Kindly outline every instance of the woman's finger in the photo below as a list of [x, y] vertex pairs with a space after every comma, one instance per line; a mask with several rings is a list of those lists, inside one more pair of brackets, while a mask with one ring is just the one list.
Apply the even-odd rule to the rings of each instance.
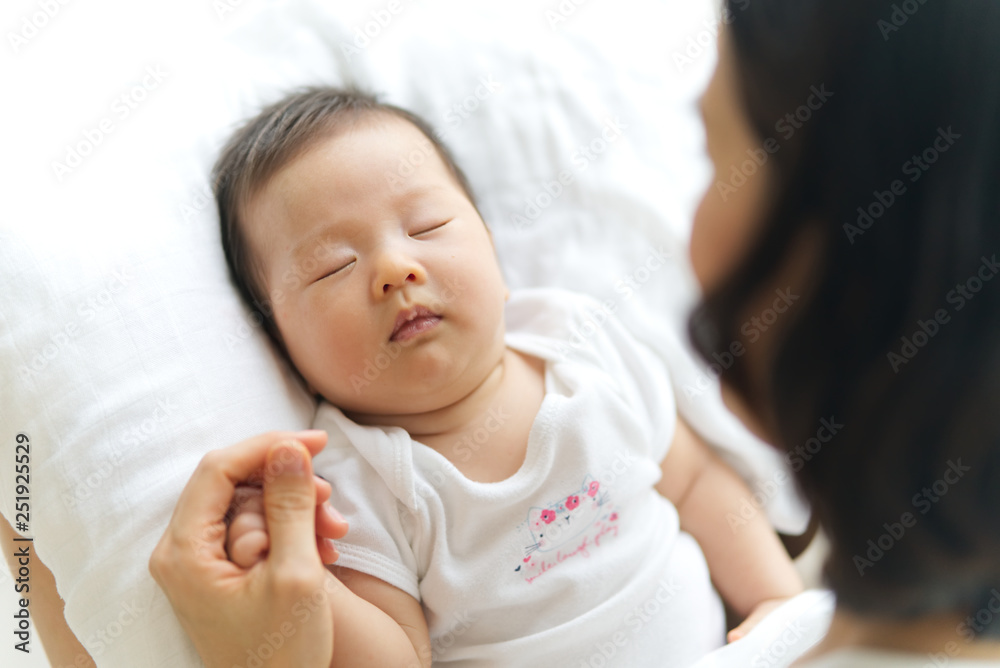
[[315, 529], [318, 536], [334, 539], [342, 538], [348, 532], [348, 523], [335, 509], [326, 502], [317, 506], [316, 511], [316, 522]]
[[[250, 509], [263, 514], [263, 489], [259, 486], [244, 484], [237, 484], [234, 491], [234, 495], [226, 515], [226, 524], [229, 525], [234, 517], [240, 512]], [[316, 488], [317, 514], [319, 516], [322, 508], [327, 505], [323, 502], [328, 500], [332, 491], [330, 484], [318, 476], [313, 476]], [[331, 509], [327, 511], [335, 522], [340, 521], [341, 517], [335, 510]], [[323, 527], [330, 526], [324, 522]]]
[[316, 488], [316, 496], [317, 504], [321, 504], [331, 497], [332, 487], [330, 483], [321, 477], [314, 475], [314, 479]]
[[267, 475], [264, 480], [264, 508], [270, 540], [268, 567], [273, 572], [286, 569], [303, 571], [320, 564], [315, 535], [316, 521], [316, 498], [311, 465], [311, 453], [294, 440], [280, 443], [267, 451]]
[[336, 562], [340, 555], [333, 541], [329, 539], [317, 536], [317, 547], [323, 564], [332, 564]]
[[311, 430], [300, 432], [269, 432], [255, 436], [229, 447], [211, 451], [203, 457], [181, 494], [169, 525], [202, 534], [202, 528], [212, 526], [224, 517], [233, 498], [236, 485], [253, 479], [256, 474], [258, 481], [262, 478], [266, 481], [268, 473], [265, 465], [268, 449], [282, 441], [298, 441], [312, 456], [322, 450], [326, 443], [326, 431]]

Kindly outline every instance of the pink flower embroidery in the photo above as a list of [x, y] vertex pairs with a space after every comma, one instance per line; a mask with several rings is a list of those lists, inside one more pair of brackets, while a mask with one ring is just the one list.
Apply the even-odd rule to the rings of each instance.
[[556, 513], [552, 510], [544, 510], [541, 514], [541, 518], [547, 525], [556, 519]]
[[599, 487], [599, 482], [597, 481], [590, 482], [587, 494], [592, 497], [596, 495], [598, 491]]
[[579, 496], [574, 495], [567, 498], [565, 504], [568, 510], [572, 510], [579, 506]]

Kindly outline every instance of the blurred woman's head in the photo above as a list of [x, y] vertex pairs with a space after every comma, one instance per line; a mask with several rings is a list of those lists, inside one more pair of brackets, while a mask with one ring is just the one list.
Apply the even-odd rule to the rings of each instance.
[[[702, 101], [708, 149], [716, 172], [697, 214], [691, 242], [692, 262], [706, 295], [689, 323], [692, 339], [705, 359], [744, 346], [721, 378], [776, 444], [788, 450], [799, 480], [832, 541], [826, 574], [842, 605], [860, 614], [904, 618], [947, 612], [975, 614], [1000, 590], [1000, 40], [1000, 4], [993, 0], [839, 0], [727, 0], [718, 69]], [[1000, 632], [1000, 614], [974, 630]], [[842, 425], [834, 436], [822, 421]]]

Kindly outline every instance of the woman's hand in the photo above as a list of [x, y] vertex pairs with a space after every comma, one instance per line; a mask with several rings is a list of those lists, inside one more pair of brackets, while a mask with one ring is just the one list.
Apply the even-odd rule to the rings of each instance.
[[[262, 488], [255, 486], [241, 485], [236, 488], [234, 500], [227, 517], [228, 530], [225, 545], [226, 552], [230, 560], [246, 569], [265, 559], [270, 547]], [[317, 485], [316, 528], [317, 548], [324, 564], [333, 564], [339, 556], [332, 539], [344, 535], [340, 528], [345, 521], [333, 507], [325, 502], [330, 494], [329, 483], [320, 480]]]
[[792, 596], [763, 601], [756, 606], [741, 624], [728, 632], [727, 637], [727, 642], [734, 642], [743, 638], [769, 614], [781, 605], [792, 598]]
[[[333, 656], [333, 625], [329, 600], [332, 576], [323, 566], [315, 535], [337, 539], [347, 532], [347, 524], [332, 515], [320, 520], [316, 500], [330, 495], [329, 485], [312, 475], [311, 457], [325, 447], [326, 432], [270, 432], [205, 455], [182, 493], [166, 531], [153, 552], [149, 564], [151, 574], [166, 593], [181, 624], [193, 642], [207, 668], [231, 668], [256, 655], [270, 666], [289, 668], [327, 668]], [[264, 507], [270, 541], [268, 556], [246, 570], [228, 560], [225, 552], [226, 520], [237, 484], [262, 482]]]

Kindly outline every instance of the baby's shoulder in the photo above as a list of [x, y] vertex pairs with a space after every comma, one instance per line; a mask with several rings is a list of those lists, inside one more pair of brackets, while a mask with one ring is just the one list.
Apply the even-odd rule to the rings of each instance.
[[366, 498], [381, 496], [390, 497], [411, 508], [415, 507], [416, 495], [412, 442], [406, 431], [399, 427], [385, 428], [360, 425], [347, 418], [338, 407], [321, 400], [311, 426], [328, 432], [327, 446], [313, 458], [314, 471], [331, 480], [337, 480], [337, 487], [345, 492], [349, 489], [356, 490], [359, 497]]
[[508, 344], [555, 362], [567, 362], [566, 371], [583, 367], [604, 374], [610, 387], [617, 387], [634, 397], [647, 397], [651, 406], [659, 406], [666, 397], [672, 397], [669, 371], [664, 360], [654, 351], [634, 336], [616, 314], [620, 306], [613, 298], [602, 301], [589, 295], [555, 288], [540, 288], [513, 292], [508, 306]]

